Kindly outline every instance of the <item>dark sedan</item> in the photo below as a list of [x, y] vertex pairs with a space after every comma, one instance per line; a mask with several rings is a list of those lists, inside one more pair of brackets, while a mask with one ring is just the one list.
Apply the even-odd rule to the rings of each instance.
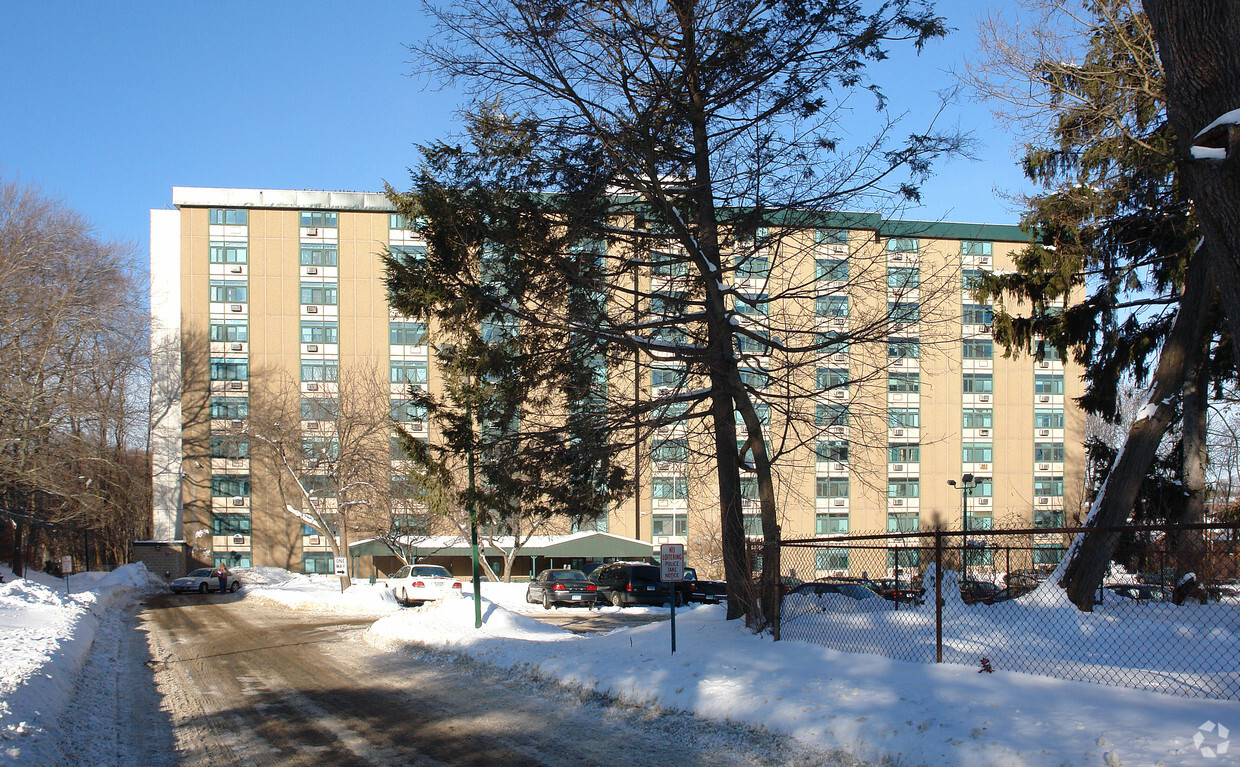
[[583, 572], [576, 570], [565, 570], [544, 570], [527, 585], [526, 602], [531, 603], [541, 603], [545, 609], [550, 609], [553, 604], [562, 604], [584, 605], [592, 609], [597, 602], [598, 593], [596, 584], [587, 579]]

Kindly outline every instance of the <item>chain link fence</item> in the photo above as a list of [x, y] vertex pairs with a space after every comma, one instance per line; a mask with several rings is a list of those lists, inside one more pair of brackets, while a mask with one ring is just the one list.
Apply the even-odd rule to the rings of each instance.
[[[1093, 612], [1079, 611], [1053, 583], [1041, 588], [1079, 528], [930, 531], [866, 534], [782, 542], [779, 566], [783, 590], [779, 631], [780, 639], [806, 641], [849, 652], [871, 653], [909, 662], [944, 662], [974, 666], [981, 672], [1005, 670], [1156, 691], [1187, 697], [1240, 699], [1240, 666], [1235, 649], [1240, 638], [1240, 525], [1136, 526], [1114, 528], [1121, 536], [1109, 575], [1096, 594]], [[754, 573], [763, 571], [759, 544], [750, 550]], [[1191, 570], [1194, 579], [1178, 578]]]

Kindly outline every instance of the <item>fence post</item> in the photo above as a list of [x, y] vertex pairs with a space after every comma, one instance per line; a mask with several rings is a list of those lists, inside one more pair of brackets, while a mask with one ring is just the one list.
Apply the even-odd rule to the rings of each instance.
[[900, 582], [899, 578], [900, 572], [899, 562], [901, 549], [897, 548], [895, 551], [894, 570], [893, 600], [894, 610], [898, 611], [899, 600]]
[[941, 584], [942, 578], [942, 554], [943, 542], [941, 525], [935, 525], [935, 561], [936, 573], [935, 590], [936, 612], [936, 663], [942, 663], [942, 612], [943, 604]]

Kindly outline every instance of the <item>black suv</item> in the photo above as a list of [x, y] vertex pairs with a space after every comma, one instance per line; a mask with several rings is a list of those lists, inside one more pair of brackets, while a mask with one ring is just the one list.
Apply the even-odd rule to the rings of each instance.
[[[635, 604], [663, 605], [671, 601], [672, 593], [671, 584], [660, 580], [660, 567], [639, 562], [614, 562], [599, 567], [588, 576], [596, 584], [598, 591], [598, 601], [618, 607]], [[686, 601], [686, 589], [677, 589], [677, 605], [683, 605]]]

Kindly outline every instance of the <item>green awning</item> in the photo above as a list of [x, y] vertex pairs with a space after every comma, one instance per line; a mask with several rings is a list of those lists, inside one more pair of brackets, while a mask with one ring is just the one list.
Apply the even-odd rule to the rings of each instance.
[[[542, 558], [622, 559], [644, 559], [652, 557], [652, 545], [648, 542], [602, 532], [589, 532], [555, 536], [535, 536], [519, 550], [518, 556], [532, 556]], [[469, 542], [457, 537], [435, 537], [424, 539], [411, 539], [409, 550], [414, 557], [470, 557], [472, 553]], [[349, 545], [351, 556], [392, 556], [393, 552], [382, 539], [368, 539]], [[484, 556], [501, 556], [503, 552], [480, 541], [480, 553]]]

